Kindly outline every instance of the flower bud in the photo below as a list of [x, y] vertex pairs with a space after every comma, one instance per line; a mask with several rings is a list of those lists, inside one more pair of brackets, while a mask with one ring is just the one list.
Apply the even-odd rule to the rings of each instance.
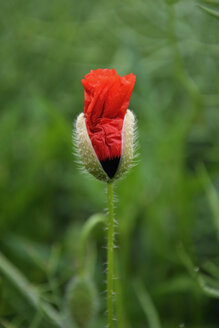
[[102, 164], [99, 160], [94, 150], [87, 131], [84, 114], [80, 113], [76, 121], [76, 140], [79, 153], [82, 162], [86, 170], [95, 177], [100, 180], [108, 182], [117, 179], [123, 175], [128, 169], [132, 163], [133, 158], [134, 154], [135, 122], [135, 118], [133, 114], [130, 110], [127, 110], [124, 121], [122, 132], [122, 146], [121, 157], [118, 159], [114, 159], [108, 160], [108, 166], [102, 166]]
[[94, 285], [90, 279], [85, 277], [78, 277], [73, 280], [68, 290], [68, 306], [70, 314], [72, 319], [76, 324], [78, 328], [84, 328], [88, 327], [93, 320], [97, 312], [98, 304], [97, 293], [96, 289]]
[[129, 101], [135, 82], [135, 77], [132, 73], [121, 78], [114, 69], [110, 70], [106, 69], [98, 69], [87, 74], [82, 82], [85, 92], [84, 112], [79, 115], [76, 122], [76, 140], [80, 157], [83, 164], [87, 171], [100, 180], [109, 182], [119, 178], [124, 173], [125, 173], [132, 163], [134, 151], [134, 140], [135, 118], [132, 112], [128, 109]]

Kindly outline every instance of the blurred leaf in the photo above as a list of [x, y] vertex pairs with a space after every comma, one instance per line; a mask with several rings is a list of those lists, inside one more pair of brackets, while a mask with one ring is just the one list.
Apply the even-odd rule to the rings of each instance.
[[201, 180], [205, 188], [207, 195], [209, 203], [213, 216], [215, 227], [217, 232], [218, 240], [219, 242], [219, 196], [218, 192], [212, 183], [207, 171], [204, 166], [199, 166], [199, 172]]
[[60, 259], [61, 253], [60, 245], [53, 245], [51, 249], [51, 253], [48, 262], [48, 269], [47, 267], [48, 274], [49, 276], [53, 276], [56, 271], [57, 270]]
[[13, 234], [8, 234], [7, 238], [3, 238], [3, 242], [5, 246], [6, 246], [17, 256], [29, 262], [33, 265], [37, 265], [43, 272], [47, 271], [48, 262], [49, 258], [49, 248], [43, 245], [27, 239], [17, 235]]
[[208, 4], [217, 5], [219, 5], [219, 0], [202, 0], [202, 2], [204, 2]]
[[182, 275], [177, 276], [167, 280], [167, 281], [163, 283], [158, 285], [157, 289], [156, 287], [156, 291], [159, 295], [159, 293], [166, 295], [169, 293], [172, 294], [173, 292], [173, 294], [182, 292], [182, 293], [186, 292], [191, 291], [192, 285], [192, 283], [191, 278], [186, 275], [182, 274]]
[[32, 321], [29, 327], [27, 328], [38, 328], [40, 325], [42, 320], [42, 316], [43, 317], [41, 312], [37, 312], [35, 316], [34, 316]]
[[40, 300], [40, 294], [37, 289], [37, 287], [36, 287], [29, 283], [29, 282], [16, 267], [8, 261], [2, 253], [0, 253], [0, 271], [4, 274], [6, 278], [10, 280], [13, 285], [21, 292], [28, 301], [37, 311], [41, 311], [55, 324], [59, 327], [62, 327], [62, 321], [60, 316], [55, 309], [50, 306], [50, 305], [45, 303]]
[[198, 273], [197, 280], [199, 284], [199, 285], [204, 293], [209, 296], [215, 298], [219, 298], [219, 288], [217, 288], [213, 286], [209, 286], [209, 284], [207, 284], [205, 280], [203, 275], [199, 274]]
[[207, 273], [208, 271], [208, 273], [219, 281], [219, 264], [218, 266], [212, 262], [210, 261], [206, 261], [208, 262], [204, 263], [203, 268]]
[[158, 313], [149, 294], [145, 288], [143, 284], [140, 280], [136, 280], [134, 283], [134, 285], [135, 291], [141, 306], [145, 314], [150, 328], [161, 328], [161, 325]]
[[180, 0], [165, 0], [165, 2], [169, 5], [173, 5], [179, 1]]
[[2, 325], [2, 327], [0, 328], [19, 328], [17, 326], [13, 325], [13, 324], [1, 319], [0, 320], [0, 325]]
[[201, 291], [207, 295], [214, 298], [219, 298], [219, 279], [218, 281], [214, 281], [213, 279], [207, 277], [200, 272], [200, 268], [194, 266], [192, 261], [191, 259], [184, 249], [181, 246], [180, 251], [180, 255], [182, 260], [191, 276], [194, 280]]
[[218, 18], [219, 18], [219, 12], [215, 10], [208, 8], [199, 4], [198, 7], [202, 9], [204, 11], [210, 15], [215, 17]]

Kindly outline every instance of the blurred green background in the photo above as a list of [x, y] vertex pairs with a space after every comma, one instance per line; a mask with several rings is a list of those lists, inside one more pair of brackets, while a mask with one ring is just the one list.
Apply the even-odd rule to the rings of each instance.
[[[6, 328], [28, 328], [77, 327], [72, 312], [78, 307], [78, 315], [85, 319], [90, 305], [93, 312], [97, 301], [99, 306], [91, 325], [82, 323], [80, 327], [103, 328], [106, 322], [105, 307], [105, 232], [102, 224], [96, 224], [86, 240], [84, 263], [91, 288], [86, 301], [79, 300], [83, 292], [79, 291], [74, 309], [68, 306], [68, 295], [76, 293], [70, 285], [77, 281], [80, 247], [86, 222], [100, 221], [106, 205], [104, 184], [79, 172], [74, 144], [72, 149], [72, 128], [77, 115], [83, 111], [83, 88], [80, 81], [92, 68], [115, 68], [121, 76], [134, 72], [137, 78], [130, 105], [138, 120], [138, 163], [125, 178], [118, 182], [116, 188], [117, 199], [116, 212], [118, 222], [117, 251], [117, 271], [121, 281], [117, 285], [117, 298], [118, 328], [215, 328], [219, 326], [219, 95], [219, 19], [205, 12], [192, 0], [128, 0], [124, 1], [108, 0], [79, 1], [61, 0], [1, 0], [0, 8], [0, 181], [0, 326]], [[219, 1], [207, 0], [201, 4], [218, 11]]]

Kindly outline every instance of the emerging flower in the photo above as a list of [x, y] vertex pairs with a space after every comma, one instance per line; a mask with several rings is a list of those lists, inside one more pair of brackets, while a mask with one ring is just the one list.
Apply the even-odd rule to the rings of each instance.
[[80, 155], [85, 168], [93, 175], [97, 178], [108, 182], [118, 178], [127, 170], [131, 163], [133, 158], [134, 144], [134, 131], [135, 119], [133, 114], [128, 108], [129, 102], [136, 78], [132, 73], [123, 77], [119, 76], [114, 69], [97, 69], [96, 71], [92, 70], [82, 81], [84, 88], [85, 95], [84, 108], [84, 112], [79, 115], [76, 122], [76, 138]]

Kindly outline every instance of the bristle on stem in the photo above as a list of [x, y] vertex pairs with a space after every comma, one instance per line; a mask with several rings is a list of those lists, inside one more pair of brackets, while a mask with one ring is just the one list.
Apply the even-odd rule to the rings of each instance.
[[107, 316], [108, 328], [113, 328], [114, 326], [114, 294], [115, 296], [114, 289], [114, 210], [113, 189], [113, 183], [108, 183], [107, 186], [107, 191], [108, 211], [108, 215], [107, 228], [108, 226], [107, 235]]

